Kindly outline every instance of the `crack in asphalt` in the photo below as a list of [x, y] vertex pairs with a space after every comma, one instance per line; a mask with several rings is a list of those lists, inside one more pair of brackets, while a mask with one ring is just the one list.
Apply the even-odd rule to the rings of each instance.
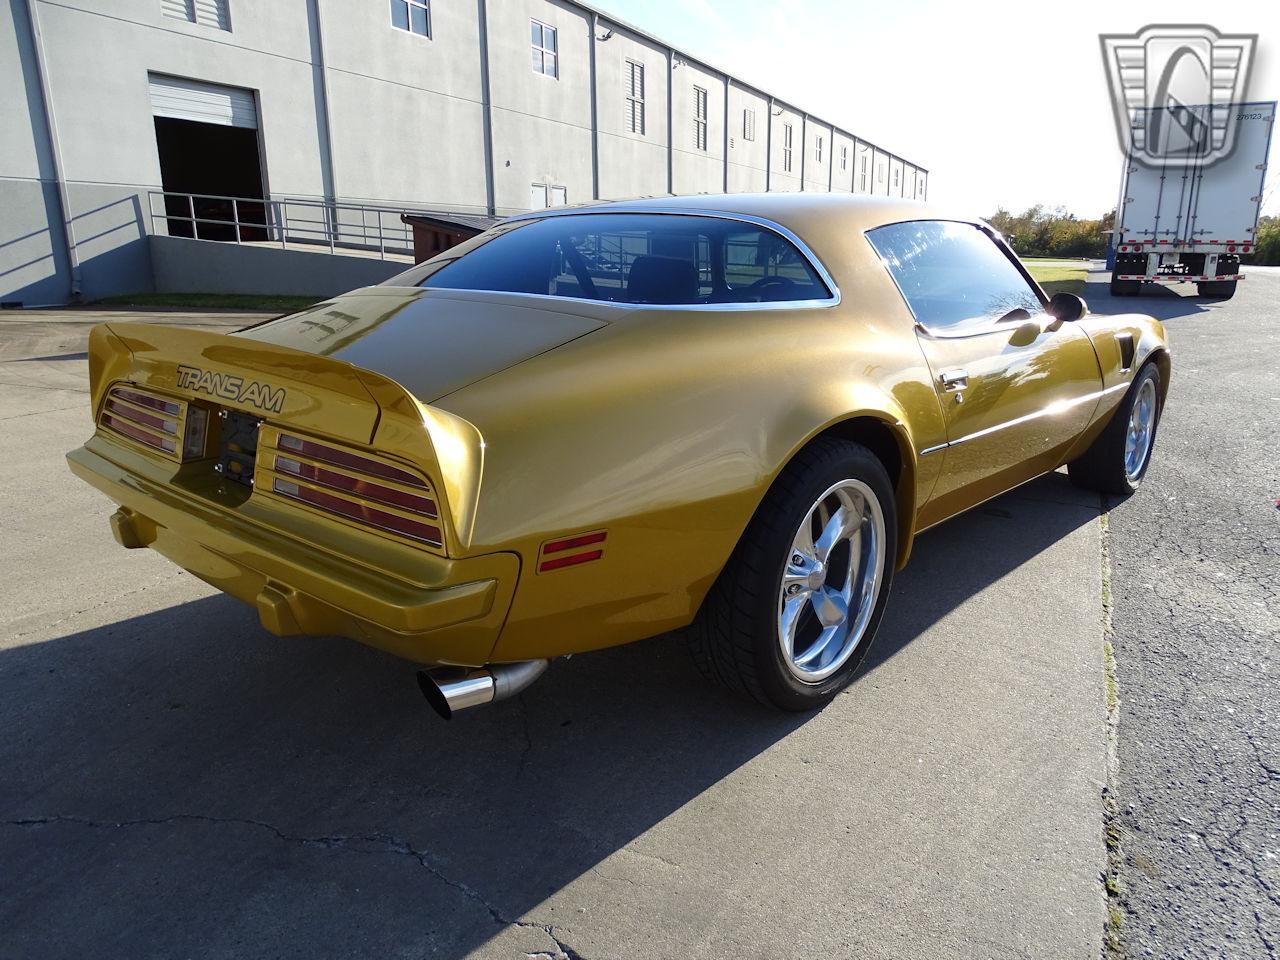
[[529, 953], [526, 957], [553, 960], [587, 960], [562, 938], [553, 924], [508, 917], [470, 884], [447, 875], [433, 863], [430, 852], [417, 848], [407, 840], [385, 834], [310, 836], [291, 835], [266, 822], [247, 818], [223, 818], [197, 814], [177, 814], [169, 817], [110, 821], [64, 815], [0, 821], [3, 825], [24, 828], [67, 824], [95, 828], [120, 829], [142, 826], [160, 826], [184, 823], [198, 823], [250, 827], [268, 832], [283, 842], [326, 849], [382, 853], [408, 857], [416, 861], [435, 880], [459, 892], [486, 911], [496, 925], [540, 931], [552, 941], [556, 951]]

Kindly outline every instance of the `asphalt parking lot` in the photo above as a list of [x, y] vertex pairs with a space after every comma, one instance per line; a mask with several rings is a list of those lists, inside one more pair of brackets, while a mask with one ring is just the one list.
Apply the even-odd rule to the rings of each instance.
[[[1174, 353], [1172, 389], [1147, 482], [1136, 497], [1111, 507], [1108, 519], [1115, 650], [1120, 684], [1116, 833], [1125, 954], [1136, 958], [1274, 958], [1280, 948], [1280, 712], [1277, 708], [1277, 655], [1280, 643], [1280, 386], [1276, 357], [1280, 355], [1280, 268], [1246, 268], [1247, 278], [1231, 302], [1213, 303], [1163, 290], [1121, 302], [1165, 320]], [[1085, 293], [1100, 310], [1107, 299], [1100, 281]]]
[[[338, 639], [273, 639], [251, 612], [147, 552], [118, 549], [107, 530], [108, 502], [67, 473], [62, 455], [88, 435], [84, 314], [0, 316], [0, 490], [6, 582], [0, 612], [0, 956], [740, 957], [1097, 958], [1103, 943], [1111, 869], [1124, 950], [1133, 956], [1264, 956], [1279, 941], [1275, 834], [1280, 778], [1271, 665], [1280, 628], [1275, 571], [1280, 473], [1274, 439], [1277, 276], [1259, 270], [1226, 305], [1157, 295], [1120, 303], [1167, 318], [1175, 352], [1173, 389], [1149, 482], [1135, 499], [1110, 506], [1104, 544], [1103, 505], [1053, 474], [924, 535], [896, 585], [889, 616], [861, 677], [823, 713], [797, 718], [766, 713], [703, 684], [672, 637], [560, 662], [519, 699], [442, 723], [421, 702], [408, 665]], [[1110, 787], [1103, 639], [1109, 613], [1121, 696], [1116, 765]], [[184, 315], [181, 322], [226, 327], [250, 318]], [[1110, 855], [1104, 841], [1107, 792], [1117, 798]], [[1092, 282], [1085, 296], [1107, 311], [1106, 288]]]

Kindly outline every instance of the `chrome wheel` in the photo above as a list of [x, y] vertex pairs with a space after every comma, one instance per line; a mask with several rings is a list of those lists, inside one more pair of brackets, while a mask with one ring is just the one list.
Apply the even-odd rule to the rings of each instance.
[[884, 572], [885, 521], [879, 500], [868, 485], [853, 478], [832, 485], [808, 510], [796, 533], [780, 580], [777, 620], [777, 634], [784, 662], [794, 678], [807, 683], [817, 683], [832, 675], [848, 661], [863, 639], [873, 613]]
[[1126, 475], [1130, 482], [1137, 482], [1146, 464], [1151, 448], [1156, 416], [1157, 405], [1155, 385], [1153, 379], [1147, 379], [1140, 386], [1131, 408], [1125, 442], [1124, 463]]

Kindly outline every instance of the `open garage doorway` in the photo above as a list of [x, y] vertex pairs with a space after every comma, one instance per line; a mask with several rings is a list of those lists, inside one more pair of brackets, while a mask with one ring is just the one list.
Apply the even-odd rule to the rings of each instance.
[[255, 97], [253, 91], [152, 74], [149, 83], [169, 235], [201, 239], [254, 241], [269, 239], [269, 231]]

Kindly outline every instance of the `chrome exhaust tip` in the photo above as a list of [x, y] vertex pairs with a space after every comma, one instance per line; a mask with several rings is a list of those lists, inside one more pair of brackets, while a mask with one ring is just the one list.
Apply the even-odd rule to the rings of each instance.
[[419, 671], [416, 676], [419, 687], [430, 706], [444, 719], [449, 720], [457, 711], [490, 703], [517, 695], [539, 678], [549, 664], [549, 660], [542, 659], [504, 664], [495, 664], [485, 668], [430, 671]]

